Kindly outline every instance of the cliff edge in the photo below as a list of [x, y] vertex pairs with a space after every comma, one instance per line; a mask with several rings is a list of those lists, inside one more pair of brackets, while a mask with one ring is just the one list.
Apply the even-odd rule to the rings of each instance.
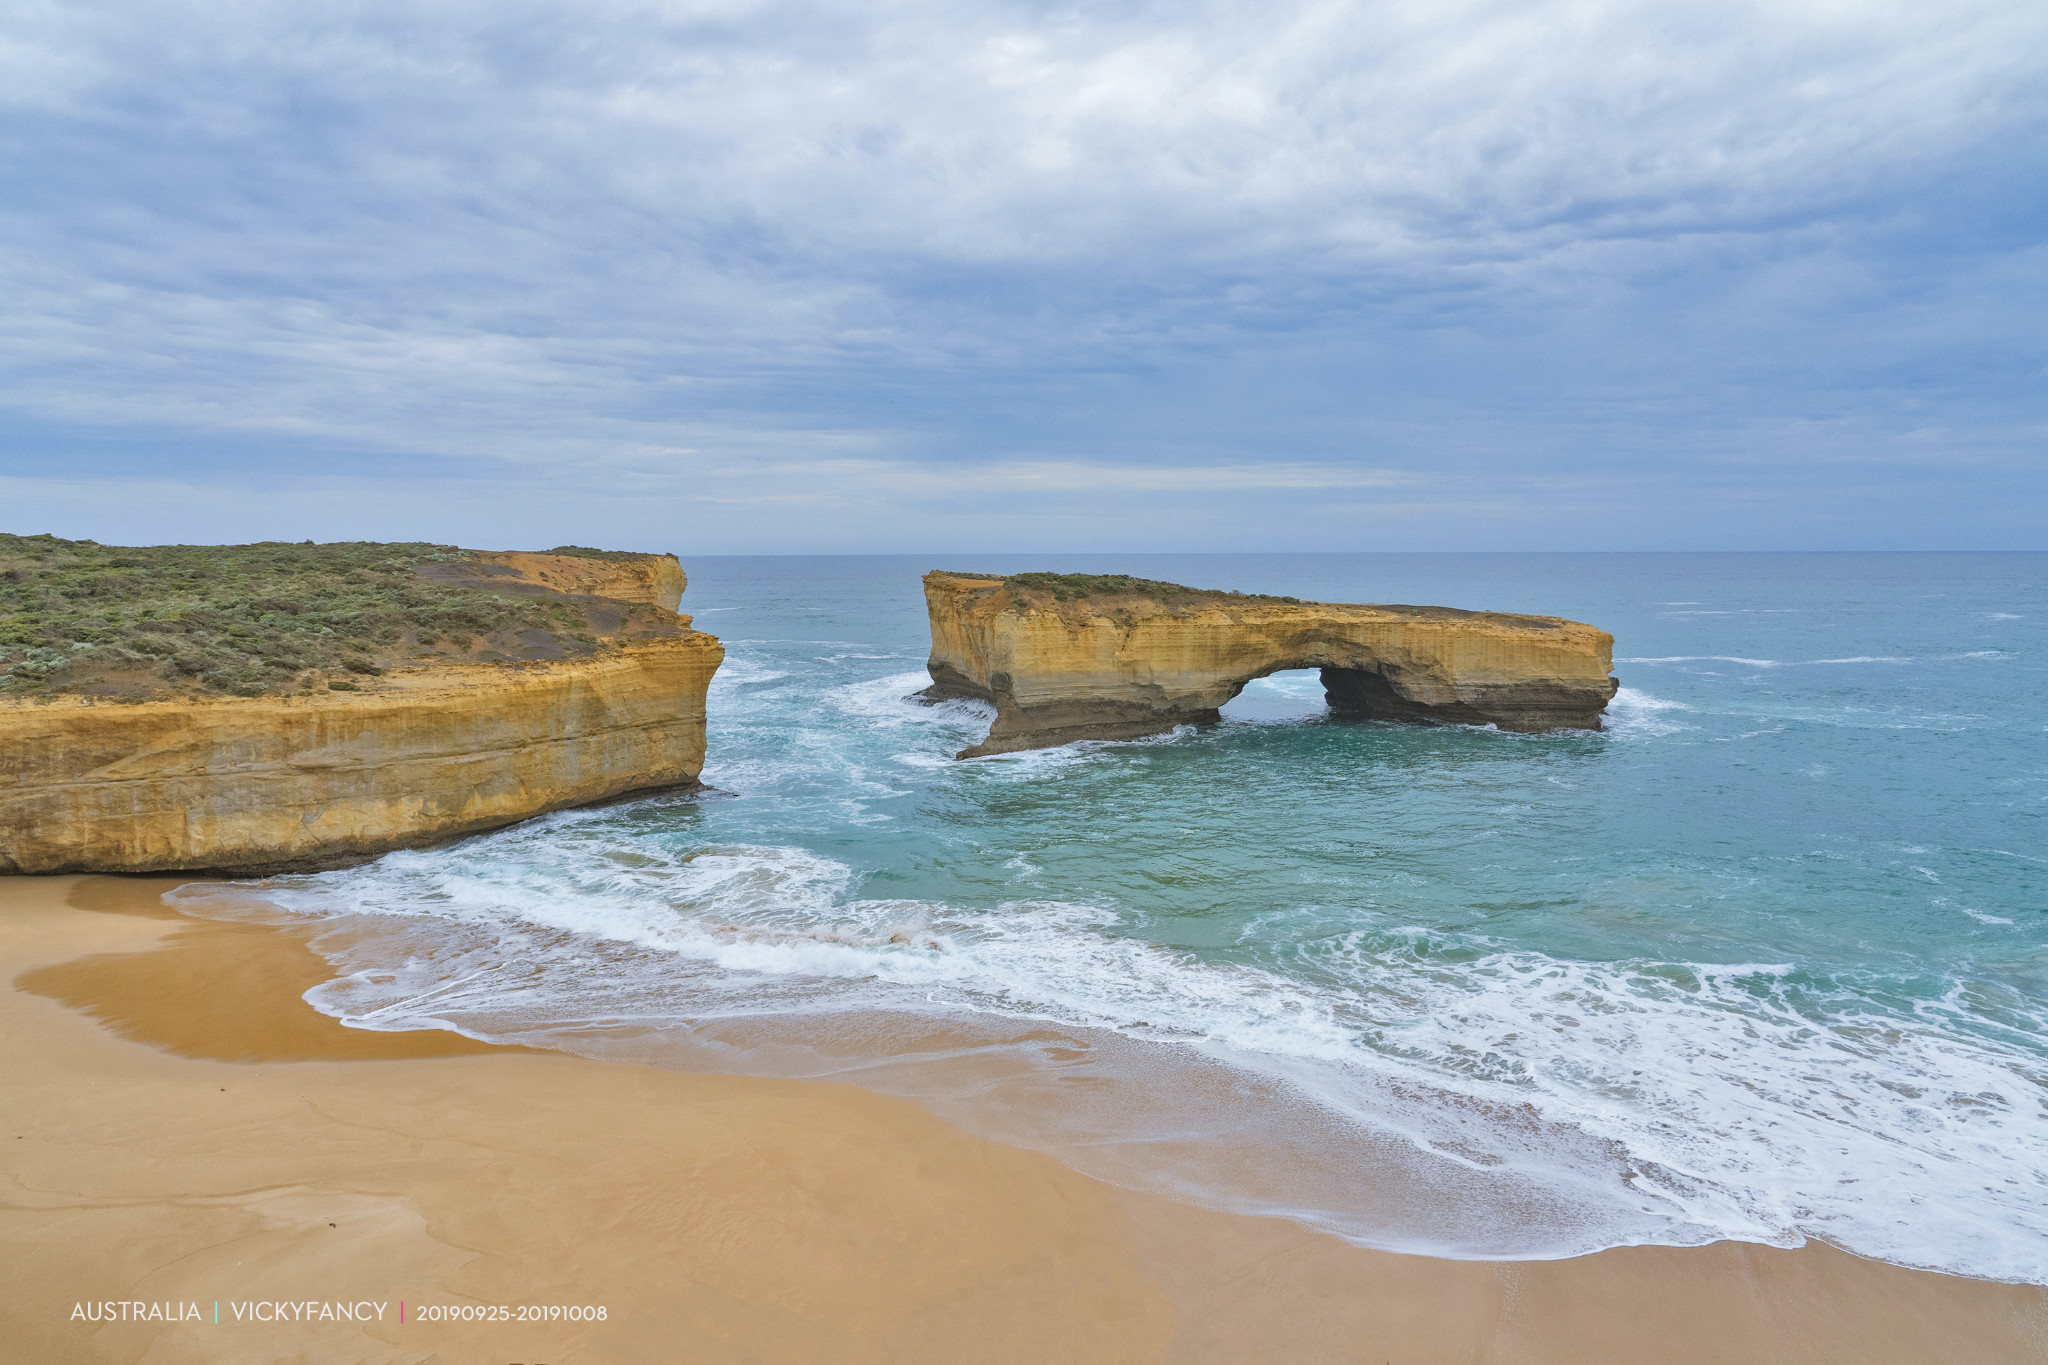
[[419, 546], [102, 547], [41, 537], [0, 537], [0, 580], [34, 610], [0, 618], [0, 872], [204, 870], [250, 875], [336, 866], [507, 825], [549, 811], [661, 790], [696, 789], [705, 756], [705, 694], [724, 650], [674, 610], [685, 584], [675, 557], [604, 552], [478, 552]]
[[986, 740], [960, 753], [963, 758], [1096, 739], [1131, 739], [1164, 732], [1179, 724], [1217, 722], [1220, 708], [1255, 678], [1288, 669], [1319, 668], [1331, 709], [1390, 720], [1497, 726], [1505, 730], [1600, 729], [1602, 710], [1619, 685], [1611, 675], [1612, 636], [1591, 626], [1563, 619], [1433, 607], [1331, 604], [1198, 590], [1118, 576], [1027, 574], [1004, 577], [933, 571], [923, 579], [933, 637], [926, 699], [973, 698], [994, 704], [997, 714]]

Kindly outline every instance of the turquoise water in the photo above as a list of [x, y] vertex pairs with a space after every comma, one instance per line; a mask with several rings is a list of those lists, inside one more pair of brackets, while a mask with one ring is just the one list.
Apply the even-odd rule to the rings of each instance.
[[[362, 1027], [439, 1026], [681, 1066], [838, 1077], [917, 1097], [976, 1130], [1049, 1149], [1086, 1171], [1228, 1207], [1285, 1214], [1371, 1245], [1463, 1256], [1556, 1256], [1614, 1244], [1824, 1238], [1870, 1256], [1991, 1277], [2048, 1282], [2048, 555], [971, 556], [689, 560], [687, 607], [730, 651], [711, 695], [709, 782], [731, 795], [567, 813], [460, 845], [269, 886], [274, 903], [330, 922], [322, 947], [350, 974], [312, 998]], [[1313, 673], [1255, 683], [1215, 728], [959, 764], [948, 755], [984, 732], [985, 712], [915, 704], [928, 639], [917, 575], [929, 568], [1099, 570], [1327, 600], [1412, 602], [1567, 615], [1613, 631], [1621, 690], [1604, 734], [1529, 736], [1327, 718]], [[221, 893], [192, 892], [188, 909], [235, 914]]]

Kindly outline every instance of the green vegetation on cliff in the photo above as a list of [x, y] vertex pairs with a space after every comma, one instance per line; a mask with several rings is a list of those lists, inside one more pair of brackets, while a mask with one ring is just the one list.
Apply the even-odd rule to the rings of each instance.
[[564, 545], [551, 548], [543, 553], [554, 555], [609, 561], [627, 561], [645, 557], [639, 552], [609, 550], [591, 547], [574, 545]]
[[[122, 547], [59, 538], [0, 534], [0, 695], [83, 694], [130, 700], [179, 695], [238, 695], [359, 689], [394, 663], [419, 661], [490, 662], [589, 655], [602, 647], [584, 606], [554, 596], [505, 595], [465, 584], [429, 581], [414, 566], [459, 564], [474, 557], [458, 547], [420, 543], [259, 543], [250, 545]], [[604, 554], [567, 547], [555, 553]]]
[[1003, 581], [1014, 588], [1049, 591], [1058, 602], [1098, 596], [1143, 596], [1170, 602], [1185, 599], [1254, 601], [1299, 604], [1299, 598], [1195, 588], [1178, 584], [1118, 574], [1059, 574], [1048, 572], [1029, 572], [1004, 576]]

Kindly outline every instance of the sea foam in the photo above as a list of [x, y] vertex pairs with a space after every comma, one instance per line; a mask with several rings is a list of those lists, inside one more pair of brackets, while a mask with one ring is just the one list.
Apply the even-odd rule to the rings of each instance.
[[[453, 1027], [472, 1036], [579, 1046], [577, 1038], [773, 1017], [910, 1013], [1057, 1025], [1183, 1056], [1161, 1074], [1218, 1066], [1250, 1077], [1251, 1094], [1288, 1098], [1267, 1114], [1150, 1093], [1144, 1065], [1113, 1067], [1129, 1099], [1077, 1140], [1071, 1114], [1060, 1121], [1068, 1145], [1155, 1143], [1171, 1132], [1268, 1130], [1265, 1144], [1314, 1170], [1364, 1181], [1355, 1154], [1398, 1149], [1421, 1186], [1452, 1190], [1457, 1172], [1546, 1213], [1538, 1223], [1454, 1229], [1336, 1188], [1250, 1195], [1197, 1161], [1176, 1167], [1176, 1187], [1225, 1206], [1287, 1212], [1362, 1243], [1455, 1255], [1566, 1255], [1625, 1240], [1687, 1244], [1728, 1236], [1787, 1246], [1818, 1235], [1867, 1255], [2008, 1279], [2048, 1276], [2048, 1202], [2038, 1198], [2048, 1157], [2039, 1054], [2012, 1045], [1936, 982], [1820, 974], [1785, 963], [1575, 962], [1491, 947], [1485, 938], [1393, 924], [1302, 936], [1284, 911], [1260, 921], [1253, 960], [1225, 964], [1130, 936], [1113, 906], [1021, 899], [981, 909], [857, 895], [848, 865], [796, 847], [721, 844], [677, 850], [663, 834], [632, 836], [599, 812], [554, 817], [450, 851], [395, 854], [368, 868], [276, 882], [263, 893], [279, 907], [332, 922], [324, 944], [348, 974], [310, 995], [317, 1006], [360, 1028]], [[229, 914], [240, 891], [194, 887], [178, 895], [185, 909]], [[2022, 1034], [2048, 1029], [2041, 1012], [2007, 1001]], [[841, 1058], [804, 1064], [814, 1074], [870, 1065]], [[1142, 1183], [1148, 1175], [1114, 1165], [1103, 1173]]]

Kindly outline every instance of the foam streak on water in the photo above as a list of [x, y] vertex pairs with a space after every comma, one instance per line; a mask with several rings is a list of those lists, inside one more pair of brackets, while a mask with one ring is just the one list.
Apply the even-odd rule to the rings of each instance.
[[[1826, 1238], [1867, 1255], [1994, 1278], [2048, 1281], [2048, 941], [2039, 886], [2048, 750], [2020, 694], [2039, 695], [2041, 563], [1956, 559], [1942, 600], [1909, 607], [1930, 566], [1887, 579], [1888, 556], [1797, 580], [1770, 556], [1644, 559], [1617, 579], [1611, 557], [1525, 561], [1319, 557], [1115, 564], [1112, 569], [1298, 595], [1563, 611], [1615, 629], [1624, 683], [1604, 736], [1525, 736], [1342, 723], [1320, 715], [1313, 674], [1263, 679], [1216, 729], [958, 764], [947, 756], [986, 727], [983, 707], [923, 707], [915, 578], [882, 561], [709, 561], [691, 586], [738, 640], [714, 690], [711, 782], [736, 796], [565, 813], [465, 844], [262, 888], [269, 904], [329, 922], [321, 946], [347, 973], [313, 1001], [359, 1027], [440, 1026], [676, 1065], [846, 1077], [924, 1099], [959, 1120], [1128, 1183], [1176, 1189], [1221, 1206], [1284, 1213], [1371, 1245], [1466, 1256], [1555, 1256], [1623, 1243]], [[245, 890], [180, 894], [198, 914], [256, 914]]]

